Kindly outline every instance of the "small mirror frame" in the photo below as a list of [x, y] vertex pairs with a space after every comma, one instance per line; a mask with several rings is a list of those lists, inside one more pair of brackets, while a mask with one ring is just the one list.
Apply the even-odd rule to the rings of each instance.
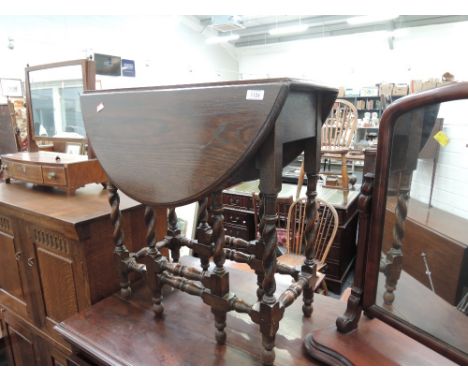
[[[25, 79], [26, 99], [28, 115], [28, 151], [38, 151], [38, 145], [37, 147], [35, 132], [33, 128], [34, 124], [31, 101], [30, 72], [60, 67], [80, 65], [82, 69], [83, 91], [95, 90], [96, 75], [95, 62], [89, 59], [81, 59], [77, 60], [73, 60], [48, 64], [33, 66], [27, 66], [25, 69]], [[85, 144], [87, 143], [87, 138], [47, 137], [45, 140], [53, 142], [73, 142]]]

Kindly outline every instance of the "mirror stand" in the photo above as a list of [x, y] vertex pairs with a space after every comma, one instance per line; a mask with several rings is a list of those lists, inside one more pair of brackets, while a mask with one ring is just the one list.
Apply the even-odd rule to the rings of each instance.
[[[447, 124], [452, 131], [466, 131], [466, 121], [462, 118], [464, 114], [456, 111], [448, 101], [468, 100], [468, 82], [452, 84], [403, 98], [393, 104], [384, 112], [380, 125], [375, 175], [366, 173], [359, 198], [359, 231], [354, 283], [349, 294], [345, 313], [337, 318], [336, 326], [307, 334], [304, 342], [305, 350], [310, 357], [329, 365], [433, 365], [468, 364], [468, 317], [459, 306], [464, 304], [463, 297], [467, 290], [468, 270], [468, 246], [466, 238], [467, 217], [461, 211], [459, 217], [442, 209], [447, 200], [433, 198], [433, 187], [444, 183], [439, 180], [434, 182], [434, 168], [425, 168], [420, 155], [433, 140], [436, 130], [436, 120], [442, 110], [448, 113], [442, 118], [456, 121]], [[441, 155], [453, 155], [453, 147], [447, 151]], [[451, 238], [447, 236], [450, 230], [456, 231]], [[421, 252], [420, 245], [427, 249]]]

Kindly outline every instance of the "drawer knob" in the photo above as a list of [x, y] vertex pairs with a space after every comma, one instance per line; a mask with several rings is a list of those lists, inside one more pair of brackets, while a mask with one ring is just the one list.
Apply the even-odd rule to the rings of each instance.
[[54, 172], [50, 172], [47, 174], [47, 178], [50, 180], [56, 179], [57, 178], [57, 174]]
[[27, 263], [29, 267], [33, 267], [34, 263], [35, 263], [35, 259], [33, 257], [29, 257], [31, 258], [28, 258]]
[[19, 251], [15, 253], [15, 258], [17, 262], [18, 260], [18, 263], [21, 259], [21, 251], [20, 253]]

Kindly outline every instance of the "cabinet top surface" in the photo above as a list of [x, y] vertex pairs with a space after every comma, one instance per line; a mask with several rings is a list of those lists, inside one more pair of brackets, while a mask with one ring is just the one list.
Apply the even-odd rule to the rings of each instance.
[[[25, 214], [38, 216], [39, 218], [57, 220], [61, 224], [65, 223], [74, 225], [86, 222], [109, 215], [110, 209], [107, 190], [104, 190], [101, 185], [93, 184], [77, 189], [75, 195], [69, 196], [63, 191], [47, 188], [43, 188], [23, 183], [0, 183], [0, 207], [6, 207], [15, 209]], [[121, 209], [125, 210], [139, 205], [139, 203], [121, 193]]]
[[[339, 189], [335, 189], [323, 187], [319, 182], [317, 186], [318, 197], [332, 204], [336, 209], [347, 209], [354, 203], [360, 192], [358, 189], [354, 190], [349, 190], [346, 198], [344, 190]], [[243, 182], [232, 187], [224, 191], [226, 193], [233, 193], [250, 196], [254, 193], [259, 193], [259, 183], [257, 179], [256, 181]], [[285, 183], [282, 184], [282, 189], [278, 195], [280, 197], [291, 197], [296, 195], [297, 185]], [[306, 197], [306, 187], [302, 187], [300, 194], [300, 197]]]
[[321, 86], [305, 81], [283, 78], [275, 79], [224, 82], [87, 92], [80, 98], [86, 131], [98, 159], [109, 177], [116, 186], [137, 200], [149, 205], [182, 205], [195, 201], [215, 190], [224, 188], [230, 178], [243, 176], [239, 170], [249, 163], [255, 166], [253, 159], [259, 152], [263, 144], [274, 130], [279, 145], [314, 137], [330, 110], [337, 95], [337, 90]]
[[59, 165], [77, 163], [82, 162], [86, 162], [90, 160], [96, 160], [94, 159], [88, 159], [88, 157], [84, 155], [75, 155], [63, 153], [44, 151], [40, 151], [36, 152], [21, 152], [13, 153], [2, 155], [2, 159], [6, 159], [14, 161], [22, 162], [26, 162], [39, 164], [50, 165]]

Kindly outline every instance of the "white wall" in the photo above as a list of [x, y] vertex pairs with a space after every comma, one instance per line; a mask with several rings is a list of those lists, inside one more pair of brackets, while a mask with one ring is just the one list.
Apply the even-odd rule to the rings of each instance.
[[[439, 159], [436, 169], [434, 185], [432, 205], [436, 207], [464, 218], [468, 220], [468, 149], [466, 145], [468, 144], [468, 117], [466, 113], [468, 109], [468, 100], [442, 103], [438, 116], [444, 119], [443, 131], [448, 136], [449, 141], [448, 145], [444, 147], [440, 146]], [[430, 184], [432, 174], [433, 162], [429, 160], [418, 160], [417, 170], [414, 172], [411, 190], [411, 197], [419, 200], [425, 203], [429, 202]]]
[[463, 47], [463, 42], [468, 34], [468, 23], [458, 23], [405, 29], [397, 32], [394, 38], [394, 50], [389, 49], [387, 32], [380, 32], [304, 40], [261, 47], [246, 47], [238, 49], [239, 69], [242, 78], [251, 78], [285, 76], [290, 76], [309, 79], [334, 86], [358, 87], [372, 85], [383, 82], [408, 82], [413, 79], [441, 78], [441, 74], [448, 71], [454, 74], [457, 80], [468, 79], [468, 50]]
[[[237, 60], [221, 47], [216, 45], [208, 45], [204, 43], [205, 37], [200, 31], [189, 28], [190, 20], [185, 17], [155, 16], [0, 16], [0, 77], [19, 78], [24, 79], [24, 69], [27, 63], [34, 65], [83, 58], [94, 52], [114, 55], [136, 61], [136, 78], [130, 78], [99, 76], [104, 88], [134, 86], [148, 86], [162, 84], [237, 79], [238, 67]], [[14, 39], [15, 49], [8, 49], [8, 36]]]
[[[448, 71], [455, 75], [455, 80], [468, 80], [468, 50], [463, 46], [468, 34], [468, 22], [412, 28], [397, 32], [394, 38], [394, 49], [389, 49], [387, 33], [379, 32], [327, 38], [305, 40], [259, 47], [248, 47], [239, 49], [238, 53], [240, 78], [251, 78], [289, 76], [309, 79], [315, 82], [336, 86], [355, 87], [370, 86], [383, 82], [409, 82], [414, 79], [426, 80], [432, 78], [441, 79], [442, 74]], [[468, 117], [466, 113], [468, 105], [457, 107], [447, 106], [441, 108], [439, 116], [445, 118], [444, 131], [450, 139], [448, 146], [441, 148], [432, 201], [434, 206], [468, 219], [468, 148]], [[432, 168], [432, 164], [426, 161], [419, 161], [417, 170], [414, 175], [411, 196], [424, 202], [428, 201]]]

